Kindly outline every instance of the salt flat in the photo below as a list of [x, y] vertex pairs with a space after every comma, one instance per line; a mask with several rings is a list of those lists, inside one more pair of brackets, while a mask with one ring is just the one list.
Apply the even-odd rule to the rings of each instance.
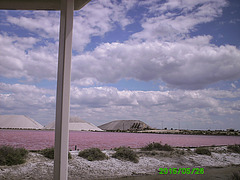
[[[194, 153], [194, 148], [175, 148], [174, 152], [157, 151], [153, 154], [139, 151], [141, 149], [133, 149], [139, 154], [139, 162], [137, 163], [119, 160], [111, 157], [111, 155], [116, 151], [112, 150], [103, 150], [104, 153], [109, 156], [109, 160], [97, 161], [89, 161], [78, 156], [78, 151], [71, 151], [72, 156], [73, 158], [69, 160], [69, 180], [82, 179], [104, 179], [120, 177], [133, 176], [153, 175], [157, 175], [159, 168], [180, 168], [209, 167], [231, 167], [236, 166], [240, 167], [240, 154], [228, 152], [226, 146], [219, 147], [209, 147], [212, 153], [211, 156], [201, 155]], [[0, 166], [0, 179], [53, 179], [53, 160], [48, 159], [37, 153], [29, 153], [28, 158], [26, 163], [9, 167], [7, 166]]]

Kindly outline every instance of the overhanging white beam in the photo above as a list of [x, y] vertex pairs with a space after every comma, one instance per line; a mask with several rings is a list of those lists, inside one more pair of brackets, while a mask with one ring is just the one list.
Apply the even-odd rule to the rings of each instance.
[[[0, 9], [23, 10], [60, 10], [61, 8], [61, 0], [0, 0]], [[78, 10], [80, 9], [90, 1], [91, 0], [74, 0], [74, 10]]]
[[57, 84], [57, 88], [56, 111], [55, 134], [55, 141], [54, 164], [54, 180], [66, 180], [68, 176], [68, 150], [69, 132], [68, 123], [69, 123], [70, 95], [71, 68], [72, 43], [72, 36], [73, 18], [74, 4], [74, 0], [61, 0], [61, 14], [60, 25], [59, 48], [58, 67]]

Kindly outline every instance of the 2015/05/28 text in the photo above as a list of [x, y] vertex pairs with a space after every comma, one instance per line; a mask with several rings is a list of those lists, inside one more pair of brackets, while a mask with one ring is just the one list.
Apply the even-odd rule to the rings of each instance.
[[204, 168], [159, 168], [159, 174], [163, 174], [161, 175], [166, 174], [204, 174]]

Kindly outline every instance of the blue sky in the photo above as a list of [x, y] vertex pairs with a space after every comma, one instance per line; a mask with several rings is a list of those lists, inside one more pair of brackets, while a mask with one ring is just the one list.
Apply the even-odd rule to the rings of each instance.
[[[71, 115], [79, 117], [96, 125], [119, 119], [140, 119], [155, 128], [165, 127], [170, 128], [178, 128], [179, 120], [183, 129], [222, 129], [231, 128], [240, 129], [240, 14], [239, 10], [240, 4], [239, 0], [140, 0], [123, 1], [100, 0], [92, 0], [88, 5], [74, 13], [72, 70], [71, 79]], [[26, 115], [45, 125], [55, 120], [56, 84], [60, 11], [10, 11], [0, 10], [0, 114], [21, 114]]]

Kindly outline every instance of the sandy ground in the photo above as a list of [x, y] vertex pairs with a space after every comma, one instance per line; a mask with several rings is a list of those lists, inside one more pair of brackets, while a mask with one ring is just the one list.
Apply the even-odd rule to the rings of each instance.
[[[123, 161], [110, 157], [116, 151], [110, 150], [104, 150], [103, 152], [109, 156], [109, 160], [97, 161], [89, 161], [78, 156], [77, 157], [78, 151], [72, 151], [71, 153], [73, 157], [69, 162], [69, 169], [68, 173], [69, 175], [68, 180], [89, 179], [108, 179], [119, 178], [128, 180], [157, 179], [210, 179], [227, 179], [231, 178], [232, 173], [234, 172], [238, 173], [240, 169], [240, 154], [227, 152], [226, 146], [220, 147], [211, 147], [212, 156], [194, 154], [194, 149], [181, 148], [177, 148], [172, 152], [168, 152], [158, 151], [153, 154], [151, 153], [142, 152], [138, 149], [134, 150], [138, 152], [139, 158], [139, 163], [134, 163], [127, 161]], [[53, 179], [53, 160], [48, 159], [37, 153], [29, 153], [26, 163], [9, 167], [7, 166], [0, 166], [0, 179], [12, 179], [16, 180], [29, 179], [45, 179], [43, 180]], [[202, 175], [158, 175], [158, 168], [171, 168], [190, 168], [203, 167], [206, 172]], [[182, 154], [183, 150], [185, 154]], [[129, 178], [123, 178], [127, 176]]]

